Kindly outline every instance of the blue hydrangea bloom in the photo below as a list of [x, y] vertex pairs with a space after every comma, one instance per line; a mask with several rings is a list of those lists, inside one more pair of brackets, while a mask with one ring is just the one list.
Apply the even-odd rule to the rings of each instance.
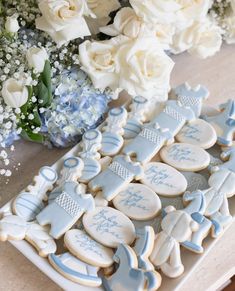
[[54, 97], [53, 102], [49, 110], [46, 111], [43, 117], [44, 121], [44, 128], [48, 135], [49, 139], [55, 146], [62, 147], [70, 146], [76, 144], [81, 139], [81, 135], [88, 129], [96, 127], [102, 120], [104, 114], [108, 108], [108, 104], [111, 100], [113, 96], [111, 91], [107, 90], [103, 92], [94, 88], [90, 79], [84, 72], [78, 69], [73, 69], [70, 71], [63, 72], [56, 83], [54, 90]]

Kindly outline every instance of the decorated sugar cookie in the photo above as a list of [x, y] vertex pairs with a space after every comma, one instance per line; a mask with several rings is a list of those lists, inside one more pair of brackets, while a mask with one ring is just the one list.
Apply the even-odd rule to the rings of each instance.
[[103, 197], [102, 192], [98, 192], [94, 198], [96, 208], [97, 207], [101, 207], [99, 206], [103, 207], [108, 206], [108, 204], [109, 202]]
[[213, 127], [207, 122], [201, 119], [196, 119], [192, 121], [191, 121], [182, 128], [180, 132], [176, 135], [176, 140], [182, 143], [186, 143], [195, 145], [200, 147], [204, 149], [208, 149], [210, 148], [216, 143], [217, 137], [216, 133]]
[[135, 228], [133, 224], [130, 219], [121, 212], [113, 208], [109, 207], [98, 207], [93, 210], [87, 213], [83, 216], [83, 224], [86, 231], [90, 235], [97, 241], [104, 245], [108, 247], [115, 248], [121, 243], [130, 244], [134, 241], [135, 237]]
[[102, 135], [100, 131], [96, 129], [92, 129], [84, 133], [81, 144], [82, 150], [79, 154], [79, 155], [83, 160], [84, 164], [84, 168], [82, 174], [82, 175], [79, 180], [80, 182], [84, 182], [85, 183], [89, 181], [97, 175], [98, 175], [101, 169], [101, 166], [98, 160], [100, 159], [100, 155], [98, 152], [101, 148]]
[[83, 161], [79, 158], [75, 157], [70, 157], [64, 160], [63, 167], [61, 171], [61, 176], [59, 180], [57, 181], [57, 185], [63, 185], [66, 181], [70, 181], [77, 182], [78, 178], [81, 176], [84, 165]]
[[110, 201], [127, 186], [133, 180], [139, 180], [142, 174], [142, 168], [140, 164], [132, 162], [130, 158], [126, 156], [119, 155], [115, 157], [110, 165], [103, 171], [97, 176], [89, 182], [89, 186], [91, 190], [96, 192], [101, 190], [103, 196], [106, 200]]
[[106, 120], [106, 125], [103, 129], [104, 133], [102, 135], [102, 146], [100, 151], [103, 156], [112, 156], [118, 153], [123, 145], [124, 140], [123, 139], [124, 130], [123, 128], [126, 123], [127, 117], [127, 112], [125, 108], [123, 107], [118, 107], [110, 110], [108, 116]]
[[12, 205], [12, 209], [14, 213], [15, 214], [22, 218], [26, 221], [31, 221], [35, 220], [37, 215], [42, 211], [44, 207], [44, 203], [38, 197], [33, 195], [26, 192], [22, 192], [24, 193], [19, 194], [13, 202]]
[[211, 171], [214, 172], [215, 172], [221, 169], [227, 169], [235, 173], [235, 146], [233, 146], [225, 149], [221, 154], [221, 158], [224, 162], [225, 163], [220, 163], [211, 167]]
[[79, 193], [79, 184], [74, 182], [66, 182], [63, 186], [61, 190], [61, 194], [52, 202], [37, 215], [37, 220], [39, 224], [43, 226], [49, 224], [51, 225], [50, 234], [53, 237], [57, 239], [59, 238], [74, 225], [81, 215], [86, 211], [93, 210], [95, 206], [93, 198], [90, 194], [83, 194]]
[[159, 212], [161, 208], [161, 202], [158, 196], [151, 189], [144, 185], [140, 184], [131, 183], [113, 199], [113, 203], [115, 208], [119, 210], [130, 218], [137, 220], [147, 220], [152, 218], [156, 216]]
[[172, 136], [167, 128], [160, 129], [158, 123], [156, 122], [157, 123], [153, 123], [145, 125], [144, 125], [140, 133], [129, 143], [124, 147], [123, 152], [125, 154], [134, 157], [138, 162], [145, 163], [149, 162], [159, 151], [163, 146], [167, 144], [172, 142]]
[[128, 245], [120, 244], [114, 256], [114, 260], [118, 263], [118, 268], [114, 274], [108, 277], [103, 277], [103, 285], [106, 290], [118, 291], [123, 290], [131, 290], [140, 291], [145, 290], [152, 291], [156, 290], [160, 287], [161, 283], [161, 278], [160, 274], [155, 271], [146, 271], [142, 269], [138, 269], [138, 262], [134, 251]]
[[[187, 189], [186, 189], [188, 192], [192, 192], [198, 190], [203, 190], [208, 188], [208, 180], [202, 175], [197, 173], [191, 172], [182, 172], [187, 181]], [[171, 204], [170, 204], [168, 205], [173, 205]]]
[[165, 210], [166, 215], [163, 219], [161, 223], [162, 231], [156, 235], [153, 252], [150, 257], [151, 262], [163, 272], [167, 277], [175, 278], [181, 275], [184, 271], [184, 267], [181, 261], [180, 248], [179, 243], [183, 242], [190, 238], [193, 232], [195, 232], [198, 228], [198, 224], [192, 219], [190, 215], [185, 212], [181, 210], [175, 210], [175, 208], [169, 205]]
[[114, 253], [113, 253], [112, 249], [106, 247], [102, 245], [93, 239], [84, 231], [76, 229], [67, 231], [64, 238], [65, 245], [72, 254], [81, 260], [85, 262], [94, 266], [99, 267], [106, 268], [110, 266], [114, 263], [113, 258]]
[[136, 240], [135, 244], [133, 248], [137, 256], [138, 264], [138, 268], [148, 271], [153, 271], [154, 267], [152, 263], [150, 262], [149, 257], [151, 255], [154, 245], [154, 240], [155, 236], [153, 228], [150, 226], [144, 226], [146, 227], [136, 229]]
[[176, 143], [169, 146], [164, 147], [161, 151], [160, 153], [162, 160], [166, 163], [179, 170], [184, 171], [199, 171], [205, 168], [209, 165], [210, 161], [210, 155], [204, 150], [194, 145], [183, 143]]
[[235, 113], [235, 102], [234, 100], [230, 100], [220, 106], [221, 111], [222, 112], [217, 115], [213, 116], [204, 116], [204, 119], [210, 123], [214, 128], [217, 134], [217, 143], [224, 146], [230, 146], [233, 144], [235, 129], [235, 121], [234, 117]]
[[146, 120], [145, 115], [146, 112], [148, 107], [149, 102], [146, 98], [139, 96], [137, 96], [133, 98], [132, 103], [130, 106], [131, 111], [128, 114], [128, 119], [126, 124], [124, 128], [125, 132], [124, 133], [124, 138], [127, 139], [131, 139], [135, 137], [139, 134], [142, 129], [143, 122]]
[[203, 101], [209, 96], [209, 92], [208, 89], [203, 86], [199, 85], [192, 89], [188, 83], [184, 83], [173, 89], [173, 93], [181, 103], [185, 106], [189, 106], [194, 112], [196, 117], [198, 117], [201, 115], [202, 105]]
[[26, 233], [27, 227], [26, 221], [22, 218], [18, 216], [14, 215], [5, 215], [0, 221], [0, 241], [15, 240], [20, 240], [24, 239]]
[[182, 174], [172, 167], [166, 164], [165, 164], [158, 162], [150, 162], [144, 166], [144, 174], [141, 180], [141, 182], [149, 187], [158, 194], [163, 196], [167, 196], [171, 197], [180, 195], [186, 190], [187, 186], [187, 182], [185, 178]]
[[48, 258], [50, 263], [55, 269], [56, 270], [66, 278], [76, 283], [78, 283], [86, 286], [97, 287], [101, 285], [102, 284], [102, 280], [98, 277], [98, 268], [85, 263], [81, 261], [68, 252], [60, 255], [50, 254]]
[[56, 252], [57, 246], [54, 240], [48, 233], [48, 228], [42, 226], [36, 223], [30, 223], [32, 224], [28, 224], [26, 233], [25, 238], [25, 239], [37, 249], [41, 257], [46, 257], [50, 254], [52, 254]]
[[48, 191], [53, 189], [53, 186], [54, 184], [57, 180], [58, 176], [56, 171], [51, 167], [49, 167], [45, 166], [40, 169], [38, 175], [34, 177], [34, 185], [29, 185], [26, 190], [31, 194], [36, 196], [40, 199], [42, 200], [46, 200], [47, 199], [47, 195], [46, 194]]

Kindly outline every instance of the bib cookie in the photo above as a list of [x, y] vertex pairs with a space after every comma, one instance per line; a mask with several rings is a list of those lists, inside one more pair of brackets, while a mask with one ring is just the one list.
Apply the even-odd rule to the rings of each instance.
[[176, 140], [182, 143], [186, 143], [195, 145], [200, 147], [204, 149], [208, 149], [210, 148], [216, 143], [217, 137], [216, 133], [213, 127], [207, 122], [201, 119], [197, 119], [192, 121], [185, 125], [177, 135]]
[[65, 234], [64, 241], [66, 246], [71, 253], [81, 260], [87, 263], [97, 267], [101, 267], [105, 268], [111, 266], [113, 263], [113, 256], [114, 254], [112, 250], [104, 246], [97, 242], [93, 239], [84, 231], [76, 229], [72, 229], [74, 230], [70, 230]]
[[164, 162], [179, 170], [184, 171], [199, 171], [205, 168], [209, 165], [210, 161], [210, 155], [204, 150], [194, 145], [183, 143], [176, 143], [169, 146], [164, 147], [161, 151], [160, 154], [161, 157]]
[[133, 224], [130, 219], [121, 212], [113, 208], [109, 207], [97, 207], [93, 211], [86, 213], [83, 217], [83, 224], [86, 231], [96, 240], [105, 246], [115, 248], [121, 243], [130, 244], [134, 241], [135, 237], [135, 228]]
[[159, 198], [151, 189], [144, 185], [140, 184], [131, 183], [128, 187], [121, 192], [113, 199], [113, 203], [115, 207], [130, 218], [137, 220], [147, 220], [152, 218], [157, 215], [161, 208], [161, 202]]
[[187, 181], [183, 175], [175, 169], [169, 165], [158, 162], [153, 162], [145, 165], [143, 179], [142, 177], [141, 182], [149, 187], [158, 194], [163, 196], [172, 197], [180, 195], [186, 190], [187, 186]]

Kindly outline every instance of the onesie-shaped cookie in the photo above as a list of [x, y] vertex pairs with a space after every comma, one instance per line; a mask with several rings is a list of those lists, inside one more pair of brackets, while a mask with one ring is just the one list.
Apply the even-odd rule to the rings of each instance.
[[47, 198], [47, 194], [46, 196], [47, 191], [51, 190], [53, 189], [53, 185], [56, 181], [58, 177], [57, 172], [51, 167], [49, 167], [45, 166], [40, 169], [38, 175], [34, 177], [34, 180], [35, 184], [33, 185], [29, 185], [26, 190], [29, 193], [36, 196], [41, 200], [46, 200]]
[[220, 109], [223, 111], [217, 115], [213, 116], [204, 116], [204, 119], [210, 123], [214, 128], [217, 134], [217, 143], [224, 146], [231, 146], [233, 142], [234, 138], [235, 130], [235, 101], [233, 100], [229, 100], [228, 102], [220, 106]]
[[137, 136], [140, 132], [142, 128], [143, 123], [145, 120], [145, 114], [147, 110], [148, 104], [149, 103], [147, 99], [143, 97], [139, 96], [136, 96], [133, 100], [131, 105], [130, 106], [131, 111], [128, 114], [128, 119], [126, 124], [124, 128], [125, 131], [124, 136], [125, 139], [131, 139]]
[[50, 235], [57, 239], [61, 237], [64, 233], [72, 227], [84, 212], [91, 210], [93, 210], [95, 206], [93, 197], [89, 194], [79, 194], [79, 184], [75, 182], [66, 182], [63, 186], [61, 190], [61, 194], [52, 202], [38, 214], [36, 218], [40, 225], [44, 225], [51, 224]]
[[132, 162], [128, 156], [119, 155], [114, 158], [112, 163], [108, 167], [92, 180], [88, 183], [92, 191], [97, 191], [102, 190], [102, 195], [106, 200], [110, 201], [118, 194], [133, 180], [138, 180], [142, 177], [143, 171], [141, 165], [137, 163]]
[[114, 261], [118, 264], [118, 268], [114, 274], [107, 278], [103, 276], [103, 286], [105, 290], [110, 291], [118, 291], [122, 290], [135, 291], [141, 291], [145, 290], [148, 291], [152, 291], [156, 290], [160, 287], [161, 283], [161, 278], [160, 274], [155, 271], [146, 271], [142, 269], [138, 269], [138, 262], [135, 253], [132, 248], [124, 244], [120, 244], [114, 256]]
[[137, 161], [142, 163], [146, 163], [150, 161], [158, 152], [162, 147], [172, 141], [172, 136], [168, 130], [160, 129], [157, 123], [152, 123], [144, 126], [141, 132], [128, 144], [124, 147], [123, 152], [125, 154], [131, 156], [135, 156]]
[[126, 123], [127, 117], [127, 112], [125, 108], [121, 107], [117, 107], [110, 110], [108, 116], [106, 120], [106, 126], [102, 128], [104, 132], [102, 135], [102, 146], [100, 151], [103, 156], [112, 156], [118, 153], [123, 145], [124, 140], [123, 139], [124, 130], [123, 128]]
[[71, 181], [76, 182], [81, 175], [84, 167], [84, 163], [83, 162], [80, 158], [74, 157], [70, 157], [64, 160], [63, 167], [61, 171], [61, 176], [59, 180], [57, 181], [57, 185], [62, 185], [67, 181]]
[[100, 155], [98, 152], [101, 148], [102, 135], [100, 131], [96, 129], [92, 129], [84, 133], [81, 144], [82, 150], [79, 154], [79, 155], [83, 160], [84, 164], [84, 168], [82, 174], [82, 175], [79, 180], [81, 182], [87, 183], [99, 173], [101, 169], [101, 166], [98, 160], [100, 159]]
[[201, 114], [201, 112], [203, 100], [207, 99], [209, 92], [206, 88], [200, 85], [194, 88], [191, 88], [188, 83], [184, 83], [186, 84], [182, 84], [172, 90], [174, 91], [172, 92], [183, 105], [186, 106], [190, 107], [194, 112], [196, 117], [199, 117]]
[[161, 225], [162, 231], [156, 235], [153, 252], [150, 257], [150, 259], [155, 266], [160, 268], [165, 275], [169, 277], [174, 278], [180, 276], [184, 271], [184, 267], [181, 261], [180, 248], [180, 243], [185, 241], [189, 239], [193, 233], [198, 229], [198, 224], [192, 219], [190, 215], [185, 212], [181, 210], [175, 210], [175, 208], [169, 205], [165, 210], [166, 216], [162, 219]]

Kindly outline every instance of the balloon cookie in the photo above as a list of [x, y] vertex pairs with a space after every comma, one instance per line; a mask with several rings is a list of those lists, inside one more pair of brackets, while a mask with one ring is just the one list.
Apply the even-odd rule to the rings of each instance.
[[130, 219], [121, 212], [113, 208], [109, 207], [98, 207], [94, 210], [87, 213], [83, 216], [83, 224], [85, 229], [87, 233], [95, 239], [95, 240], [108, 247], [115, 248], [121, 243], [130, 244], [134, 241], [135, 237], [135, 228], [133, 224]]
[[158, 194], [163, 196], [172, 197], [180, 195], [186, 190], [187, 186], [187, 181], [183, 175], [175, 169], [169, 165], [158, 162], [150, 162], [144, 166], [144, 174], [142, 178], [141, 177], [141, 182], [149, 187]]
[[48, 258], [50, 263], [53, 267], [56, 270], [66, 278], [76, 283], [79, 283], [86, 286], [97, 287], [101, 285], [102, 284], [102, 280], [98, 277], [98, 272], [99, 268], [92, 266], [81, 261], [68, 252], [60, 255], [50, 254]]
[[113, 258], [114, 253], [113, 253], [112, 249], [106, 247], [102, 245], [93, 239], [84, 231], [76, 229], [68, 231], [65, 235], [64, 239], [65, 245], [72, 254], [81, 260], [85, 262], [94, 266], [99, 267], [106, 268], [110, 266], [114, 263]]
[[182, 128], [180, 132], [176, 135], [176, 140], [182, 143], [186, 143], [195, 145], [200, 147], [204, 149], [208, 149], [212, 147], [216, 142], [217, 138], [216, 132], [212, 126], [207, 122], [201, 119], [197, 119], [192, 121], [191, 121]]
[[194, 145], [183, 143], [176, 143], [169, 146], [164, 147], [161, 151], [160, 154], [161, 157], [164, 162], [179, 170], [184, 171], [199, 171], [209, 166], [210, 160], [210, 155], [203, 149]]
[[131, 183], [121, 192], [113, 199], [113, 203], [116, 209], [120, 211], [130, 218], [136, 220], [147, 220], [152, 218], [156, 216], [159, 212], [161, 208], [161, 202], [158, 196], [151, 189], [144, 185], [140, 184]]

